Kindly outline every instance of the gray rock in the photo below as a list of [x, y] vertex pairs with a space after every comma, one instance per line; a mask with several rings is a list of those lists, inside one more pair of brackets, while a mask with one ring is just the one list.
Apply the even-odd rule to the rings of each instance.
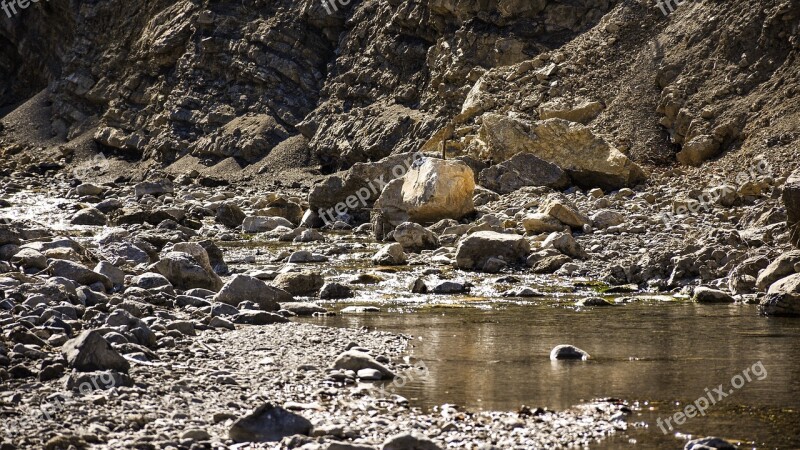
[[303, 271], [299, 272], [288, 272], [279, 274], [271, 283], [276, 287], [282, 289], [294, 296], [316, 296], [324, 283], [324, 279], [320, 274], [309, 271]]
[[174, 187], [172, 182], [167, 179], [159, 179], [161, 180], [143, 182], [139, 183], [134, 186], [134, 190], [136, 197], [142, 197], [146, 195], [158, 196], [170, 193], [174, 193]]
[[336, 369], [350, 370], [357, 372], [363, 369], [373, 369], [378, 371], [382, 374], [384, 378], [390, 379], [395, 377], [395, 374], [387, 367], [380, 363], [367, 353], [355, 350], [348, 350], [339, 355], [333, 363], [333, 368]]
[[251, 301], [257, 304], [262, 310], [269, 311], [278, 311], [278, 303], [289, 302], [294, 300], [291, 294], [281, 289], [271, 286], [256, 278], [245, 275], [237, 274], [231, 280], [226, 283], [214, 298], [214, 301], [224, 303], [231, 305], [237, 305], [243, 301]]
[[67, 390], [76, 390], [84, 394], [94, 390], [103, 390], [118, 387], [133, 387], [133, 380], [127, 374], [118, 372], [113, 370], [99, 371], [85, 373], [79, 372], [72, 372], [65, 381], [64, 385]]
[[562, 190], [569, 186], [570, 182], [569, 175], [556, 165], [541, 159], [530, 153], [518, 153], [506, 161], [481, 171], [479, 177], [479, 185], [501, 194], [507, 194], [527, 186], [545, 186], [557, 190]]
[[439, 247], [439, 241], [435, 234], [421, 225], [413, 222], [403, 222], [394, 229], [393, 234], [394, 240], [402, 246], [404, 250], [418, 252], [424, 249], [434, 249]]
[[415, 432], [410, 433], [405, 433], [395, 435], [388, 438], [382, 445], [381, 450], [441, 450], [441, 447], [431, 440], [424, 436]]
[[62, 352], [70, 367], [82, 372], [87, 372], [107, 370], [113, 370], [126, 373], [130, 367], [129, 363], [115, 350], [111, 346], [97, 331], [84, 331], [77, 337], [67, 342], [62, 348]]
[[725, 292], [707, 287], [702, 286], [695, 288], [693, 295], [692, 300], [698, 303], [733, 303], [734, 301], [733, 297]]
[[589, 297], [579, 300], [581, 301], [576, 302], [576, 306], [585, 307], [597, 307], [614, 306], [614, 304], [600, 297]]
[[800, 274], [794, 274], [787, 277], [781, 279], [772, 284], [768, 290], [768, 294], [800, 294]]
[[47, 267], [47, 258], [40, 252], [31, 248], [20, 248], [9, 261], [13, 264], [26, 268], [42, 270]]
[[552, 233], [542, 244], [543, 249], [551, 246], [563, 254], [575, 259], [582, 259], [586, 258], [586, 254], [570, 233]]
[[785, 294], [768, 294], [760, 302], [758, 307], [760, 314], [770, 316], [800, 316], [800, 295], [784, 293]]
[[293, 227], [292, 222], [282, 217], [273, 217], [251, 216], [245, 218], [242, 223], [242, 231], [246, 233], [258, 233], [271, 231], [280, 226]]
[[108, 290], [112, 289], [113, 284], [109, 278], [103, 275], [93, 271], [81, 264], [72, 261], [59, 259], [54, 259], [49, 261], [48, 269], [51, 276], [63, 277], [83, 285], [91, 285], [100, 282]]
[[766, 267], [758, 276], [756, 283], [757, 290], [765, 291], [776, 281], [789, 275], [795, 273], [795, 265], [800, 263], [800, 250], [795, 250], [784, 253]]
[[300, 250], [292, 253], [287, 260], [287, 262], [299, 264], [300, 263], [313, 263], [324, 262], [329, 261], [327, 257], [323, 255], [313, 253], [309, 251], [304, 250]]
[[155, 264], [150, 267], [150, 269], [164, 275], [170, 282], [174, 286], [183, 290], [195, 288], [199, 288], [208, 289], [214, 291], [219, 290], [223, 285], [222, 281], [216, 273], [214, 273], [207, 261], [205, 265], [200, 262], [192, 255], [178, 251], [172, 251], [167, 253]]
[[230, 228], [235, 228], [241, 225], [246, 218], [245, 214], [238, 205], [232, 202], [226, 202], [219, 205], [215, 217], [216, 221]]
[[89, 183], [83, 183], [75, 187], [75, 191], [77, 195], [82, 196], [98, 196], [102, 194], [105, 190], [105, 188]]
[[162, 291], [170, 293], [175, 293], [172, 285], [167, 278], [160, 274], [152, 272], [147, 272], [140, 275], [133, 277], [131, 281], [131, 286], [143, 289], [150, 290]]
[[582, 229], [584, 225], [591, 224], [590, 219], [578, 210], [576, 206], [565, 196], [559, 193], [555, 193], [549, 195], [539, 208], [541, 212], [548, 215], [573, 228]]
[[105, 276], [111, 281], [115, 288], [118, 288], [124, 285], [125, 272], [110, 263], [106, 261], [101, 261], [94, 269], [93, 271], [101, 274]]
[[70, 224], [77, 225], [102, 226], [108, 224], [108, 219], [106, 215], [97, 209], [89, 207], [81, 210], [74, 214], [70, 220]]
[[285, 323], [289, 321], [288, 319], [278, 314], [271, 313], [266, 311], [243, 309], [238, 314], [233, 317], [233, 322], [237, 324], [258, 325], [266, 325], [278, 323]]
[[320, 290], [319, 295], [319, 299], [342, 299], [349, 298], [353, 297], [353, 293], [352, 289], [348, 286], [338, 283], [334, 282], [330, 282], [324, 284]]
[[510, 266], [524, 263], [530, 252], [530, 243], [522, 236], [514, 234], [499, 233], [491, 231], [479, 231], [468, 236], [459, 242], [456, 252], [456, 267], [465, 270], [482, 270], [489, 259], [494, 257], [506, 261]]
[[298, 316], [311, 316], [315, 314], [323, 314], [328, 312], [326, 309], [314, 303], [300, 302], [293, 302], [291, 303], [286, 303], [281, 305], [281, 309], [286, 310]]
[[737, 450], [737, 447], [727, 441], [720, 438], [712, 437], [706, 437], [698, 439], [692, 440], [686, 443], [683, 450], [710, 450], [714, 449], [719, 450]]
[[469, 293], [470, 287], [464, 283], [451, 281], [440, 281], [432, 286], [429, 291], [434, 294], [458, 294]]
[[587, 360], [590, 356], [588, 353], [574, 346], [570, 345], [558, 345], [551, 350], [550, 357], [551, 360]]
[[309, 435], [312, 428], [311, 422], [299, 415], [290, 412], [280, 407], [269, 404], [264, 404], [256, 409], [253, 413], [239, 419], [233, 423], [228, 434], [230, 439], [237, 443], [250, 442], [277, 442], [288, 436], [299, 435]]
[[397, 243], [384, 245], [372, 258], [372, 262], [377, 265], [402, 265], [407, 262], [407, 258], [401, 244]]

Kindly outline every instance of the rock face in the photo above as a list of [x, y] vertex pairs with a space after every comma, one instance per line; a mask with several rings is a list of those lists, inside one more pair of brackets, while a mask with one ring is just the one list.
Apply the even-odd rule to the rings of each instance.
[[605, 140], [593, 134], [590, 129], [580, 124], [557, 118], [532, 123], [516, 118], [491, 113], [484, 115], [479, 137], [485, 145], [477, 148], [476, 155], [481, 158], [489, 158], [495, 161], [505, 161], [519, 153], [526, 152], [557, 165], [569, 173], [575, 183], [586, 187], [600, 187], [606, 189], [615, 189], [636, 184], [645, 179], [645, 173], [639, 166]]
[[456, 160], [444, 160], [432, 158], [427, 158], [415, 164], [403, 178], [394, 180], [385, 187], [374, 206], [388, 222], [395, 226], [407, 221], [422, 223], [431, 223], [444, 219], [459, 219], [474, 211], [473, 196], [475, 185], [473, 172], [466, 163]]
[[312, 428], [311, 422], [299, 415], [290, 412], [280, 407], [269, 404], [264, 404], [256, 409], [253, 413], [241, 418], [234, 422], [229, 431], [229, 438], [238, 443], [249, 442], [276, 442], [288, 436], [299, 435], [309, 435]]
[[795, 247], [800, 247], [800, 168], [789, 177], [784, 187], [782, 196], [786, 208], [787, 216], [787, 225], [791, 231], [790, 240]]
[[131, 365], [115, 350], [111, 346], [97, 331], [84, 331], [77, 337], [67, 342], [62, 348], [62, 352], [70, 367], [82, 372], [89, 372], [107, 370], [115, 370], [121, 372], [127, 372]]
[[511, 265], [524, 263], [530, 252], [530, 245], [524, 237], [514, 234], [507, 234], [488, 231], [481, 231], [472, 234], [462, 240], [457, 246], [455, 266], [460, 269], [469, 270], [482, 270], [490, 259], [497, 258]]
[[293, 301], [292, 295], [281, 289], [271, 286], [256, 278], [249, 276], [240, 274], [235, 276], [222, 287], [218, 294], [214, 297], [214, 301], [224, 303], [235, 306], [244, 301], [251, 301], [257, 304], [262, 310], [269, 311], [277, 311], [279, 307], [278, 303], [283, 302], [289, 302]]
[[530, 153], [518, 153], [506, 161], [488, 168], [480, 172], [479, 179], [480, 185], [500, 194], [507, 194], [526, 186], [544, 186], [559, 190], [569, 187], [570, 180], [567, 174], [556, 165], [543, 160]]

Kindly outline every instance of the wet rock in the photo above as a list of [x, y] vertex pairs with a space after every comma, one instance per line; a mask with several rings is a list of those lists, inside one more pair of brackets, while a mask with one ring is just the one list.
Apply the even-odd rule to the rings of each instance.
[[268, 325], [278, 323], [285, 323], [289, 321], [288, 319], [278, 314], [271, 313], [266, 311], [243, 309], [233, 317], [233, 322], [237, 324], [258, 325]]
[[372, 262], [377, 265], [401, 265], [406, 264], [407, 258], [405, 253], [401, 244], [397, 243], [384, 245], [372, 258]]
[[96, 208], [85, 208], [74, 214], [70, 220], [70, 224], [77, 225], [102, 226], [107, 224], [108, 220], [107, 216]]
[[800, 250], [795, 250], [784, 253], [766, 267], [763, 271], [759, 273], [756, 283], [756, 287], [762, 291], [766, 291], [774, 282], [791, 274], [795, 273], [795, 265], [800, 263]]
[[351, 370], [355, 372], [364, 369], [373, 369], [379, 371], [386, 379], [394, 378], [395, 374], [385, 366], [377, 361], [367, 353], [355, 350], [348, 350], [338, 356], [334, 362], [332, 367], [336, 369]]
[[599, 297], [590, 297], [579, 300], [581, 301], [576, 302], [576, 306], [583, 307], [599, 307], [614, 306], [614, 304], [603, 298]]
[[[219, 290], [223, 285], [222, 281], [217, 274], [213, 272], [206, 258], [205, 264], [203, 264], [190, 254], [178, 251], [170, 251], [164, 255], [156, 264], [152, 265], [150, 269], [164, 275], [174, 287], [185, 290], [195, 288], [199, 288], [208, 289], [214, 291]], [[204, 255], [205, 251], [197, 244], [197, 246]]]
[[424, 294], [428, 293], [428, 287], [425, 282], [423, 278], [417, 277], [411, 284], [409, 290], [413, 293], [420, 294]]
[[395, 435], [388, 438], [382, 445], [381, 450], [441, 450], [441, 447], [431, 440], [424, 436], [415, 432], [410, 433], [406, 432], [401, 434]]
[[464, 283], [451, 281], [440, 281], [432, 286], [428, 291], [434, 294], [461, 294], [468, 293], [470, 289], [469, 285]]
[[246, 218], [245, 214], [237, 204], [233, 202], [226, 202], [219, 205], [215, 217], [217, 222], [230, 228], [235, 228], [241, 225]]
[[404, 222], [396, 227], [393, 232], [393, 237], [395, 241], [402, 245], [403, 249], [409, 251], [418, 252], [424, 249], [434, 249], [439, 247], [439, 241], [435, 234], [421, 225], [413, 222]]
[[346, 314], [354, 314], [375, 313], [380, 312], [380, 308], [372, 306], [350, 306], [342, 309], [339, 313]]
[[762, 315], [773, 316], [800, 316], [800, 295], [785, 293], [781, 294], [769, 294], [764, 297], [759, 304], [758, 310]]
[[526, 186], [544, 186], [558, 190], [564, 189], [569, 186], [570, 182], [569, 176], [560, 168], [556, 165], [543, 160], [530, 153], [518, 153], [506, 161], [481, 171], [479, 178], [480, 185], [500, 194], [508, 194]]
[[548, 233], [565, 230], [565, 226], [562, 222], [548, 214], [540, 213], [535, 213], [525, 217], [522, 221], [522, 225], [526, 232], [535, 233]]
[[574, 346], [570, 345], [559, 345], [552, 349], [550, 356], [550, 360], [585, 360], [590, 357], [588, 353]]
[[251, 301], [257, 304], [262, 310], [269, 311], [277, 311], [279, 307], [277, 303], [289, 302], [293, 301], [292, 295], [281, 289], [271, 286], [256, 278], [250, 276], [238, 274], [234, 276], [231, 280], [226, 283], [214, 298], [214, 301], [224, 303], [235, 306], [244, 301]]
[[324, 314], [328, 312], [326, 309], [314, 303], [298, 302], [294, 302], [292, 303], [286, 303], [281, 305], [281, 308], [290, 312], [298, 316], [311, 316], [315, 314]]
[[246, 233], [258, 233], [271, 231], [280, 226], [289, 227], [289, 228], [293, 227], [292, 222], [282, 217], [273, 217], [251, 216], [245, 218], [242, 223], [242, 231]]
[[459, 219], [474, 211], [473, 192], [475, 187], [474, 176], [469, 166], [459, 160], [444, 160], [432, 158], [424, 158], [421, 162], [414, 165], [402, 178], [393, 180], [384, 188], [374, 207], [393, 227], [407, 221], [418, 222], [435, 222], [444, 218]]
[[548, 215], [573, 228], [581, 229], [586, 225], [591, 224], [590, 219], [578, 210], [577, 207], [562, 194], [559, 193], [549, 194], [540, 207], [541, 212]]
[[707, 287], [702, 286], [695, 288], [693, 295], [692, 300], [698, 303], [733, 303], [734, 301], [733, 297], [722, 291]]
[[787, 217], [787, 226], [790, 231], [790, 242], [796, 247], [800, 247], [800, 169], [796, 169], [787, 180], [783, 188], [782, 199], [786, 209]]
[[276, 287], [282, 289], [294, 296], [312, 296], [317, 295], [324, 283], [324, 279], [319, 273], [308, 271], [302, 271], [300, 272], [288, 272], [279, 274], [271, 283]]
[[280, 407], [269, 404], [265, 404], [257, 408], [254, 412], [235, 421], [228, 432], [229, 438], [237, 443], [250, 442], [277, 442], [288, 436], [299, 435], [309, 435], [312, 428], [311, 422], [299, 415], [290, 412]]
[[350, 298], [354, 296], [353, 292], [351, 288], [345, 285], [338, 283], [334, 282], [330, 282], [324, 284], [320, 290], [319, 295], [319, 299], [341, 299]]
[[703, 437], [705, 438], [695, 439], [690, 441], [684, 446], [684, 450], [710, 450], [714, 449], [721, 450], [737, 450], [737, 447], [721, 438], [711, 437]]
[[67, 342], [62, 348], [62, 352], [70, 367], [82, 372], [87, 372], [107, 370], [113, 370], [126, 373], [130, 367], [129, 363], [96, 331], [84, 331], [77, 337]]
[[514, 234], [499, 233], [491, 231], [479, 231], [462, 239], [456, 248], [455, 262], [456, 268], [467, 270], [482, 270], [490, 258], [498, 258], [512, 265], [523, 264], [530, 252], [530, 245], [524, 237]]

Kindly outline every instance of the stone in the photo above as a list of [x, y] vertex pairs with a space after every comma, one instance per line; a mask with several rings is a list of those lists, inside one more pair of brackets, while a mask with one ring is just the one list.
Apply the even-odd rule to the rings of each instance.
[[458, 220], [474, 211], [473, 194], [475, 187], [474, 175], [471, 169], [466, 163], [456, 160], [444, 160], [433, 158], [425, 158], [416, 162], [403, 177], [392, 181], [384, 188], [374, 205], [374, 209], [382, 215], [391, 225], [396, 226], [407, 221], [422, 223], [434, 222], [448, 218]]
[[242, 231], [245, 233], [258, 233], [271, 231], [280, 226], [293, 227], [292, 222], [282, 217], [272, 217], [250, 216], [245, 218], [242, 223]]
[[522, 219], [522, 225], [526, 232], [535, 233], [547, 233], [565, 230], [566, 225], [557, 219], [548, 214], [540, 213], [534, 213]]
[[394, 373], [384, 365], [380, 363], [367, 353], [355, 350], [348, 350], [339, 355], [334, 362], [332, 367], [336, 369], [351, 370], [355, 372], [364, 369], [373, 369], [378, 371], [382, 374], [384, 379], [390, 379], [395, 377]]
[[605, 229], [613, 226], [622, 225], [625, 221], [625, 217], [618, 212], [612, 210], [604, 209], [593, 214], [590, 218], [592, 226], [597, 229]]
[[542, 248], [547, 248], [551, 246], [563, 254], [575, 259], [583, 259], [587, 256], [580, 245], [570, 233], [562, 232], [554, 232], [547, 237], [542, 243]]
[[737, 447], [729, 442], [723, 439], [715, 437], [703, 437], [705, 438], [695, 439], [690, 441], [684, 446], [684, 450], [737, 450]]
[[482, 270], [490, 258], [498, 258], [511, 265], [523, 264], [530, 253], [530, 245], [524, 237], [516, 234], [509, 234], [490, 231], [478, 231], [462, 239], [457, 246], [455, 258], [455, 266], [460, 269], [467, 270]]
[[381, 448], [381, 450], [442, 450], [441, 447], [431, 440], [421, 434], [414, 432], [407, 432], [392, 436], [386, 439]]
[[769, 259], [763, 256], [756, 256], [747, 259], [730, 271], [728, 278], [728, 290], [734, 294], [749, 294], [754, 292], [756, 288], [757, 279], [759, 272], [765, 269], [770, 263]]
[[245, 214], [237, 204], [233, 202], [225, 202], [220, 204], [216, 212], [215, 217], [215, 221], [230, 228], [235, 228], [241, 225], [246, 218]]
[[604, 108], [602, 103], [585, 99], [576, 99], [573, 101], [566, 101], [563, 99], [555, 99], [542, 104], [538, 107], [539, 118], [543, 120], [554, 118], [562, 119], [583, 124], [587, 124], [601, 113]]
[[392, 243], [384, 246], [372, 257], [372, 262], [377, 265], [401, 265], [406, 264], [407, 258], [402, 245], [398, 243]]
[[756, 281], [756, 288], [761, 291], [766, 291], [774, 282], [791, 274], [795, 273], [795, 265], [800, 263], [800, 250], [793, 250], [783, 254], [770, 264], [761, 272], [760, 272]]
[[599, 307], [614, 306], [614, 304], [603, 298], [599, 297], [590, 297], [579, 300], [581, 301], [576, 302], [576, 306], [583, 307]]
[[328, 310], [314, 303], [300, 302], [294, 302], [292, 303], [286, 303], [281, 305], [281, 309], [286, 310], [298, 316], [312, 316], [315, 314], [326, 314]]
[[296, 435], [309, 435], [312, 428], [311, 422], [300, 415], [290, 412], [280, 407], [267, 403], [256, 408], [252, 413], [240, 418], [233, 423], [228, 433], [229, 438], [237, 443], [254, 442], [279, 442], [285, 437]]
[[770, 316], [800, 316], [800, 295], [785, 293], [781, 294], [768, 294], [761, 300], [758, 307], [760, 314]]
[[316, 296], [324, 283], [324, 279], [319, 273], [308, 271], [303, 271], [299, 272], [288, 272], [279, 274], [272, 282], [272, 285], [285, 291], [294, 296]]
[[268, 325], [278, 323], [285, 323], [290, 321], [288, 319], [281, 315], [265, 311], [244, 309], [233, 317], [233, 322], [237, 324], [258, 325]]
[[495, 161], [505, 161], [519, 153], [531, 153], [541, 159], [557, 165], [568, 173], [573, 182], [584, 187], [598, 187], [609, 190], [613, 190], [638, 184], [646, 178], [645, 172], [635, 163], [604, 139], [594, 134], [591, 129], [581, 124], [557, 118], [531, 122], [518, 118], [492, 113], [487, 113], [482, 116], [482, 123], [479, 133], [480, 141], [485, 144], [476, 147], [474, 156], [480, 159], [491, 159]]
[[782, 200], [786, 209], [787, 217], [787, 226], [790, 231], [790, 242], [796, 247], [800, 247], [800, 169], [796, 169], [788, 178], [783, 188], [782, 196]]
[[157, 197], [164, 194], [170, 194], [174, 193], [174, 187], [172, 182], [167, 179], [162, 179], [160, 180], [137, 183], [134, 187], [135, 196], [140, 198], [146, 195], [151, 195]]
[[67, 390], [76, 390], [82, 394], [85, 394], [94, 390], [101, 390], [110, 389], [116, 387], [133, 387], [133, 380], [127, 374], [112, 370], [98, 371], [85, 373], [79, 372], [72, 372], [65, 381], [64, 386]]
[[112, 283], [115, 288], [120, 288], [123, 286], [125, 277], [125, 272], [112, 264], [106, 261], [102, 261], [92, 270], [107, 277]]
[[94, 184], [88, 183], [83, 183], [75, 187], [75, 191], [77, 195], [82, 196], [99, 196], [106, 190], [102, 187]]
[[682, 149], [676, 156], [677, 160], [682, 164], [692, 166], [699, 166], [705, 161], [718, 155], [721, 149], [720, 143], [711, 135], [699, 135], [683, 145]]
[[112, 282], [105, 276], [93, 271], [81, 264], [72, 261], [59, 259], [53, 259], [49, 261], [48, 270], [51, 276], [65, 278], [83, 285], [91, 285], [95, 283], [100, 283], [104, 286], [106, 290], [111, 290], [113, 286]]
[[[185, 290], [196, 288], [208, 289], [213, 291], [217, 291], [222, 287], [223, 283], [219, 276], [212, 270], [207, 258], [203, 262], [206, 264], [202, 264], [190, 254], [178, 251], [170, 251], [162, 256], [159, 261], [151, 266], [150, 269], [163, 275], [169, 280], [172, 285], [180, 289]], [[205, 251], [199, 245], [195, 244], [204, 255]]]
[[85, 208], [74, 214], [70, 220], [70, 223], [75, 225], [102, 226], [108, 224], [108, 219], [106, 215], [97, 209], [89, 207], [91, 208]]
[[291, 254], [287, 260], [288, 263], [293, 263], [297, 264], [306, 263], [314, 263], [325, 262], [330, 259], [324, 255], [313, 253], [311, 251], [303, 250], [299, 250]]
[[167, 278], [160, 274], [152, 272], [147, 272], [140, 275], [133, 277], [130, 286], [148, 290], [163, 290], [169, 293], [174, 293], [173, 287]]
[[15, 265], [25, 268], [41, 270], [47, 268], [47, 258], [40, 252], [31, 248], [21, 248], [11, 257], [10, 262]]
[[400, 244], [404, 250], [416, 252], [426, 249], [434, 249], [439, 247], [439, 241], [435, 234], [421, 225], [413, 222], [404, 222], [397, 226], [393, 232], [393, 239]]
[[62, 352], [69, 366], [81, 372], [88, 372], [108, 370], [113, 370], [125, 373], [129, 370], [130, 364], [115, 350], [111, 346], [97, 331], [90, 330], [82, 332], [79, 336], [65, 343], [62, 348]]
[[223, 286], [213, 300], [217, 302], [225, 303], [229, 305], [235, 306], [244, 301], [251, 301], [257, 304], [262, 310], [269, 311], [277, 311], [279, 307], [278, 303], [289, 302], [293, 301], [292, 295], [281, 289], [271, 286], [256, 278], [247, 275], [237, 274]]
[[695, 288], [693, 293], [692, 300], [698, 303], [733, 303], [734, 301], [732, 296], [720, 290], [702, 286]]
[[551, 350], [550, 357], [551, 360], [584, 360], [589, 359], [590, 355], [586, 352], [574, 346], [570, 345], [558, 345]]
[[558, 166], [543, 160], [530, 153], [518, 153], [508, 160], [495, 165], [481, 171], [479, 177], [480, 185], [500, 194], [507, 194], [527, 186], [543, 186], [558, 190], [562, 190], [569, 186], [570, 182], [569, 176]]
[[590, 220], [587, 216], [580, 212], [574, 204], [562, 194], [555, 193], [547, 196], [539, 208], [542, 213], [546, 214], [575, 229], [581, 229], [586, 225], [592, 224]]
[[777, 281], [770, 286], [768, 290], [768, 294], [800, 294], [800, 273], [788, 276]]
[[352, 289], [348, 286], [338, 283], [334, 282], [330, 282], [324, 284], [320, 290], [319, 295], [319, 299], [339, 299], [352, 298], [354, 295]]
[[470, 288], [467, 284], [459, 282], [449, 281], [441, 281], [435, 284], [427, 291], [434, 294], [461, 294], [469, 292]]

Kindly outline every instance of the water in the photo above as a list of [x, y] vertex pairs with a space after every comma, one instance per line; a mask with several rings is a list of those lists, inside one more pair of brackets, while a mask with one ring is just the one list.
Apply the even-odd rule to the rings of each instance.
[[[755, 306], [698, 305], [687, 302], [634, 302], [624, 306], [578, 310], [543, 300], [529, 304], [499, 303], [490, 308], [403, 308], [403, 312], [385, 312], [369, 315], [344, 315], [314, 320], [329, 326], [366, 327], [414, 335], [412, 354], [426, 363], [431, 374], [425, 379], [412, 380], [397, 393], [426, 408], [447, 403], [471, 409], [517, 410], [521, 405], [562, 409], [590, 399], [609, 397], [624, 399], [638, 406], [628, 421], [643, 424], [599, 444], [595, 448], [681, 448], [687, 438], [675, 432], [698, 436], [713, 435], [744, 443], [744, 448], [800, 448], [800, 320], [758, 317]], [[707, 408], [706, 415], [691, 418], [667, 433], [660, 432], [655, 419], [669, 417], [722, 384], [725, 393], [732, 389], [731, 378], [747, 369], [751, 380], [732, 393]], [[587, 362], [551, 362], [548, 356], [552, 346], [570, 342], [590, 353], [593, 357]]]

